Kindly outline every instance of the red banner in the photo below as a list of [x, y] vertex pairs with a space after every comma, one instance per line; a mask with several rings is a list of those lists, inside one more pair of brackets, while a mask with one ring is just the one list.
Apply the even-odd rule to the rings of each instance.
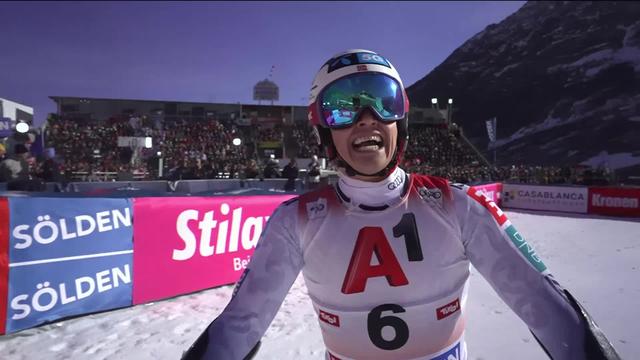
[[9, 215], [8, 202], [7, 198], [0, 198], [0, 334], [5, 334], [6, 328], [6, 317], [8, 292], [9, 248]]
[[589, 188], [588, 203], [588, 213], [605, 215], [628, 216], [640, 216], [640, 188]]

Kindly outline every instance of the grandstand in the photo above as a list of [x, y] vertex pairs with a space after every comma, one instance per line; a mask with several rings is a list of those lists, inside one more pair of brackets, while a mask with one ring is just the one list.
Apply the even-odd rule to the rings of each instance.
[[[61, 182], [80, 181], [184, 180], [207, 179], [242, 179], [261, 178], [268, 159], [273, 155], [282, 168], [289, 158], [296, 157], [303, 173], [312, 155], [323, 156], [318, 149], [307, 119], [307, 106], [212, 103], [50, 96], [57, 106], [57, 113], [50, 116], [45, 127], [46, 147], [55, 149], [57, 162], [63, 175], [59, 178]], [[578, 183], [586, 180], [581, 169], [537, 167], [517, 165], [499, 168], [491, 165], [465, 138], [462, 129], [452, 122], [447, 111], [434, 108], [426, 109], [413, 107], [410, 113], [410, 142], [402, 165], [409, 171], [426, 173], [469, 184], [493, 181], [505, 181], [535, 183]]]
[[[295, 145], [300, 151], [290, 155], [298, 157], [309, 157], [316, 152], [310, 149], [312, 140], [310, 131], [306, 131], [306, 107], [298, 106], [207, 103], [118, 99], [105, 99], [51, 96], [57, 105], [58, 113], [48, 121], [47, 145], [58, 148], [66, 170], [76, 179], [89, 175], [91, 171], [112, 176], [122, 167], [131, 166], [136, 178], [159, 178], [158, 159], [163, 158], [163, 174], [172, 179], [212, 178], [241, 176], [243, 168], [254, 168], [272, 154], [279, 158], [284, 158], [287, 144]], [[118, 138], [151, 138], [151, 147], [117, 146]], [[242, 145], [236, 146], [231, 141], [237, 137]], [[249, 177], [255, 172], [249, 171]]]

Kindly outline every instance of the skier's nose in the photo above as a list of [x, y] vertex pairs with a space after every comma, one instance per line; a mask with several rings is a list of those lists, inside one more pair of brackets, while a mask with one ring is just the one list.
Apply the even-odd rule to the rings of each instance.
[[359, 126], [373, 126], [377, 125], [378, 120], [377, 119], [371, 111], [371, 110], [367, 109], [362, 113], [357, 121], [356, 125]]

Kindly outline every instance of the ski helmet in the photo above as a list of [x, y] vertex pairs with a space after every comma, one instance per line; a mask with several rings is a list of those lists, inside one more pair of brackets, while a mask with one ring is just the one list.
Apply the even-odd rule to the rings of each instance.
[[[325, 152], [329, 160], [337, 160], [339, 166], [345, 167], [349, 175], [385, 176], [392, 172], [401, 161], [408, 142], [408, 123], [409, 101], [401, 79], [397, 71], [389, 61], [380, 55], [368, 50], [354, 49], [336, 54], [321, 67], [313, 81], [309, 100], [308, 117], [315, 133], [318, 144]], [[389, 164], [377, 174], [362, 174], [341, 158], [333, 143], [330, 129], [347, 127], [355, 123], [365, 109], [371, 110], [378, 120], [385, 122], [397, 122], [398, 136], [395, 152]]]

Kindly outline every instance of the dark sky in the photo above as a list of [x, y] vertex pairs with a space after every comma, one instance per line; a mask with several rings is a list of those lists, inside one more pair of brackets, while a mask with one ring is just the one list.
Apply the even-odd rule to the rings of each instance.
[[48, 96], [100, 97], [209, 102], [252, 102], [252, 86], [267, 77], [272, 65], [276, 67], [272, 78], [280, 87], [280, 104], [305, 105], [310, 83], [318, 68], [335, 53], [350, 48], [363, 48], [377, 51], [390, 59], [400, 73], [407, 87], [426, 75], [469, 38], [490, 24], [499, 22], [522, 6], [525, 1], [459, 2], [411, 2], [86, 2], [0, 3], [0, 96], [35, 108], [36, 124], [40, 124], [47, 114], [56, 110]]

